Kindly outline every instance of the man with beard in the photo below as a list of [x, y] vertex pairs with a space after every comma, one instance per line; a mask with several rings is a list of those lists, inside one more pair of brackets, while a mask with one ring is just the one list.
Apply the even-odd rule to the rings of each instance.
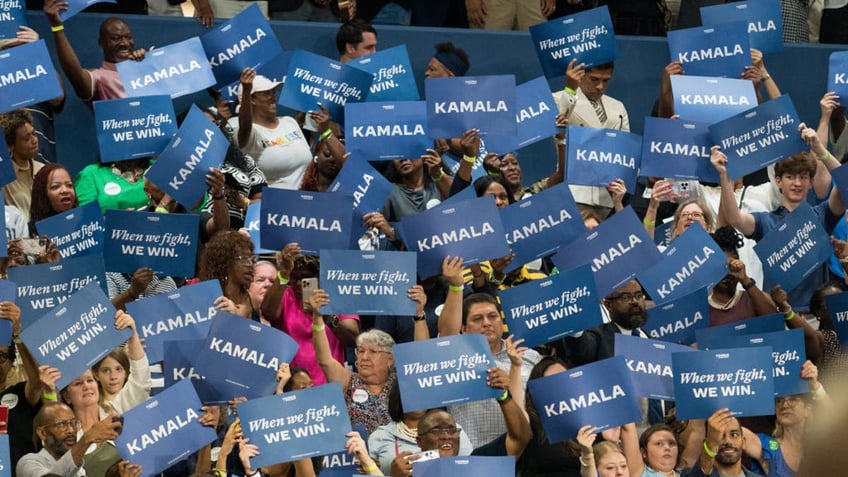
[[21, 458], [17, 465], [16, 472], [18, 477], [41, 477], [54, 474], [69, 477], [86, 475], [83, 469], [83, 460], [86, 450], [90, 445], [117, 438], [121, 422], [112, 422], [113, 414], [94, 425], [77, 440], [77, 433], [80, 428], [80, 423], [69, 406], [61, 403], [44, 405], [35, 418], [33, 424], [36, 436], [40, 439], [43, 448], [39, 452], [28, 454]]
[[615, 333], [620, 333], [647, 338], [647, 334], [639, 328], [647, 321], [645, 297], [640, 284], [635, 280], [631, 280], [607, 296], [603, 301], [603, 305], [608, 311], [612, 321], [585, 331], [581, 334], [565, 338], [555, 345], [557, 349], [557, 354], [573, 366], [579, 366], [614, 356]]
[[698, 464], [682, 472], [681, 477], [717, 477], [721, 476], [732, 477], [756, 477], [760, 475], [743, 467], [741, 459], [746, 440], [739, 422], [727, 408], [723, 408], [712, 414], [706, 423], [706, 436], [700, 455]]

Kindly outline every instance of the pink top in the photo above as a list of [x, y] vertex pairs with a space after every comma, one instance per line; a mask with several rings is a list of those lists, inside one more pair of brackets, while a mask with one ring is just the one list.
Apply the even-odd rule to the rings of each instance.
[[85, 102], [89, 104], [93, 101], [109, 99], [115, 99], [126, 98], [127, 94], [116, 68], [116, 64], [111, 62], [103, 61], [101, 67], [96, 69], [88, 70], [92, 79], [92, 87], [91, 98]]
[[[315, 385], [325, 384], [327, 380], [317, 361], [312, 341], [312, 315], [303, 311], [301, 302], [295, 298], [292, 288], [288, 287], [284, 292], [281, 302], [281, 310], [283, 319], [279, 321], [277, 327], [291, 336], [300, 346], [291, 364], [292, 367], [301, 367], [308, 371]], [[325, 332], [327, 336], [333, 358], [343, 364], [345, 359], [344, 346], [327, 326]], [[359, 315], [338, 315], [339, 320], [353, 319], [359, 321]]]

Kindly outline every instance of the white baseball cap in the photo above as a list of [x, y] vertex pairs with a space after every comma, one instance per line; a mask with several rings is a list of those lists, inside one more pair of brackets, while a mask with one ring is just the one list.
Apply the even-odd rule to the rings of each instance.
[[[261, 75], [257, 75], [253, 80], [252, 89], [252, 93], [256, 93], [261, 92], [272, 90], [283, 84], [282, 82], [273, 81], [265, 76]], [[238, 97], [241, 98], [242, 96], [242, 86], [240, 83], [237, 90]]]

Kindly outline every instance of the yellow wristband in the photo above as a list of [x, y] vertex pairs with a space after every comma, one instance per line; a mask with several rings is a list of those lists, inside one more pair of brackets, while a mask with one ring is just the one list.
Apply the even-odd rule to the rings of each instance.
[[435, 182], [439, 182], [445, 175], [444, 169], [440, 168], [439, 171], [440, 172], [438, 176], [431, 176], [431, 179]]
[[46, 392], [42, 394], [42, 398], [48, 400], [52, 401], [56, 401], [59, 399], [58, 398], [57, 394], [53, 393], [46, 393]]
[[332, 130], [330, 129], [325, 130], [320, 136], [320, 140], [324, 140], [332, 134]]
[[369, 473], [377, 469], [378, 468], [377, 464], [372, 462], [372, 464], [371, 465], [366, 467], [362, 467], [362, 471], [366, 473]]
[[656, 222], [654, 221], [646, 220], [646, 219], [642, 221], [644, 225], [651, 227], [655, 227], [656, 226]]
[[64, 26], [65, 25], [61, 24], [57, 26], [51, 26], [51, 31], [55, 33], [56, 32], [62, 31], [64, 30]]
[[312, 327], [314, 333], [315, 332], [321, 332], [325, 331], [325, 325], [321, 324], [322, 325], [314, 325], [314, 323]]
[[277, 277], [280, 284], [281, 285], [288, 285], [290, 281], [289, 279], [282, 276], [280, 271], [279, 273], [278, 271]]
[[227, 475], [225, 470], [217, 469], [217, 468], [212, 470], [213, 474], [217, 477], [226, 477], [226, 475]]
[[469, 156], [465, 155], [463, 155], [463, 160], [469, 163], [473, 163], [472, 164], [476, 162], [476, 157]]
[[796, 315], [796, 313], [792, 309], [785, 317], [785, 321], [788, 321], [786, 322], [793, 320]]
[[160, 213], [169, 213], [171, 212], [167, 209], [163, 207], [156, 207], [155, 210], [155, 212]]
[[714, 458], [717, 454], [717, 452], [711, 450], [707, 444], [705, 439], [703, 446], [705, 452], [709, 457]]
[[463, 286], [449, 285], [448, 287], [449, 291], [456, 292], [464, 291], [463, 290]]
[[569, 87], [565, 87], [564, 91], [569, 94], [572, 95], [576, 95], [576, 90], [573, 89]]
[[831, 155], [829, 151], [820, 157], [818, 157], [818, 160], [823, 161], [827, 160]]

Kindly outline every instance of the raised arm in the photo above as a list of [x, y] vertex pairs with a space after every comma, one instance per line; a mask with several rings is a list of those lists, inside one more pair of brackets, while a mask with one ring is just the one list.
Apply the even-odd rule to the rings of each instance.
[[462, 265], [463, 261], [461, 257], [452, 257], [448, 256], [443, 259], [442, 268], [442, 276], [449, 286], [449, 290], [442, 311], [438, 319], [438, 329], [440, 338], [459, 334], [461, 330], [462, 318], [463, 287], [464, 283], [462, 275]]
[[206, 186], [208, 186], [212, 202], [212, 217], [204, 224], [206, 232], [210, 237], [220, 231], [229, 229], [230, 225], [230, 217], [227, 203], [227, 199], [224, 175], [222, 171], [216, 168], [210, 168], [208, 173], [205, 177]]
[[67, 36], [59, 13], [68, 9], [68, 3], [60, 0], [45, 0], [43, 9], [53, 32], [55, 44], [60, 66], [72, 85], [77, 96], [84, 101], [92, 99], [93, 95], [93, 80], [89, 72], [83, 68]]
[[780, 285], [777, 285], [771, 289], [771, 296], [780, 313], [784, 313], [786, 326], [790, 329], [803, 328], [806, 357], [814, 363], [820, 363], [824, 355], [824, 341], [821, 333], [810, 325], [805, 318], [796, 314], [788, 301], [788, 294], [782, 289]]
[[312, 337], [313, 345], [318, 363], [321, 367], [328, 381], [333, 382], [339, 382], [343, 389], [347, 388], [351, 377], [351, 372], [340, 363], [333, 358], [326, 334], [327, 332], [323, 318], [319, 310], [321, 306], [326, 306], [329, 302], [329, 296], [326, 291], [320, 289], [316, 289], [311, 296], [309, 302], [312, 308], [313, 321], [312, 330], [313, 328]]
[[248, 67], [241, 72], [240, 81], [242, 88], [242, 92], [240, 100], [240, 106], [238, 114], [239, 122], [239, 127], [237, 135], [238, 146], [243, 149], [247, 144], [252, 132], [253, 122], [252, 115], [253, 117], [251, 97], [253, 82], [256, 76], [256, 71], [252, 68]]
[[670, 79], [672, 75], [681, 75], [685, 74], [681, 61], [672, 61], [664, 67], [660, 90], [660, 94], [658, 102], [658, 116], [662, 118], [670, 118], [674, 113], [674, 108], [673, 95]]
[[[829, 133], [832, 120], [839, 105], [839, 97], [833, 92], [826, 92], [823, 96], [819, 103], [821, 112], [820, 119], [816, 131], [820, 142], [825, 145], [829, 143]], [[834, 130], [834, 143], [838, 137]], [[844, 115], [842, 115], [843, 121], [844, 124]]]
[[741, 259], [728, 258], [726, 264], [730, 274], [736, 278], [746, 291], [754, 306], [757, 317], [774, 313], [776, 309], [775, 303], [770, 296], [758, 287], [755, 281], [747, 275], [745, 263]]
[[503, 370], [497, 367], [489, 368], [489, 373], [487, 379], [487, 383], [492, 387], [504, 390], [504, 394], [496, 399], [500, 407], [506, 426], [506, 439], [505, 446], [507, 451], [507, 455], [515, 456], [516, 460], [523, 452], [532, 437], [532, 432], [527, 416], [512, 397], [509, 391], [510, 382], [507, 373]]
[[639, 435], [634, 422], [621, 426], [621, 439], [622, 449], [626, 459], [631, 477], [637, 477], [641, 475], [644, 470], [645, 466], [639, 445]]
[[576, 437], [576, 440], [580, 447], [580, 451], [581, 477], [597, 477], [598, 475], [593, 450], [593, 444], [597, 436], [598, 428], [588, 425], [580, 428]]
[[449, 197], [453, 180], [443, 169], [441, 155], [434, 149], [428, 148], [425, 154], [421, 155], [420, 157], [424, 164], [430, 177], [436, 185], [442, 198], [445, 199]]
[[719, 146], [712, 146], [710, 160], [713, 165], [719, 173], [721, 189], [719, 212], [719, 216], [724, 217], [728, 224], [734, 227], [745, 236], [749, 237], [754, 233], [755, 227], [755, 221], [753, 216], [749, 213], [740, 210], [734, 194], [734, 186], [733, 181], [729, 178], [726, 167], [728, 159], [726, 155], [722, 153]]
[[427, 296], [423, 288], [420, 284], [417, 284], [408, 290], [408, 298], [416, 303], [416, 314], [414, 318], [414, 341], [425, 340], [430, 339], [429, 327], [426, 319], [425, 308], [427, 301]]
[[820, 140], [818, 134], [812, 129], [801, 123], [798, 128], [801, 134], [801, 139], [810, 146], [810, 151], [817, 159], [816, 173], [813, 179], [813, 187], [818, 198], [822, 199], [829, 196], [828, 201], [830, 211], [836, 216], [841, 217], [845, 212], [845, 204], [838, 190], [832, 183], [832, 177], [830, 172], [841, 165], [839, 161], [831, 155], [825, 146]]
[[260, 307], [262, 314], [272, 325], [276, 325], [283, 319], [281, 302], [286, 288], [291, 284], [289, 282], [294, 265], [294, 259], [302, 253], [297, 243], [288, 243], [280, 252], [276, 253], [276, 263], [278, 271], [278, 280], [272, 280], [271, 287], [267, 290]]

